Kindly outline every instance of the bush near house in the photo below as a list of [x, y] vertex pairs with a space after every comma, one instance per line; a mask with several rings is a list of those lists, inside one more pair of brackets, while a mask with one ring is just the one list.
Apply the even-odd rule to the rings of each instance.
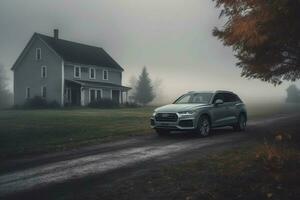
[[34, 109], [44, 109], [55, 108], [59, 108], [60, 106], [58, 102], [54, 101], [49, 102], [47, 101], [43, 98], [39, 96], [36, 96], [32, 98], [27, 100], [23, 106], [17, 106], [16, 108]]
[[103, 98], [105, 99], [100, 99], [96, 101], [91, 102], [89, 105], [89, 107], [94, 108], [117, 108], [121, 105], [119, 103], [110, 99], [107, 99]]

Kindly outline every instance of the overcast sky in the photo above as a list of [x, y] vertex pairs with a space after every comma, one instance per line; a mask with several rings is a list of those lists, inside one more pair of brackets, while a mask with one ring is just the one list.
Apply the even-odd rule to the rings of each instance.
[[[215, 38], [211, 34], [213, 27], [222, 25], [218, 18], [219, 13], [211, 0], [73, 0], [0, 0], [0, 62], [8, 69], [10, 68], [34, 32], [51, 35], [54, 28], [58, 28], [60, 32], [60, 38], [102, 47], [125, 69], [123, 83], [127, 85], [130, 77], [141, 72], [143, 66], [147, 66], [152, 79], [162, 79], [161, 92], [168, 99], [172, 99], [184, 92], [194, 90], [228, 89], [237, 92], [246, 100], [259, 99], [276, 100], [285, 98], [285, 89], [289, 83], [285, 83], [276, 87], [258, 80], [249, 80], [240, 77], [240, 69], [234, 66], [236, 61], [230, 48], [226, 48]], [[7, 70], [11, 81], [12, 73]]]

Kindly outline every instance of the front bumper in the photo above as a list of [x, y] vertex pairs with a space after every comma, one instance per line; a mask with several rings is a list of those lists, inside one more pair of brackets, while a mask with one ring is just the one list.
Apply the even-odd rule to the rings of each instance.
[[160, 129], [179, 130], [192, 130], [196, 129], [196, 122], [195, 117], [181, 117], [181, 116], [177, 114], [178, 118], [176, 121], [157, 121], [154, 116], [152, 118], [151, 116], [150, 122], [151, 128], [156, 129]]

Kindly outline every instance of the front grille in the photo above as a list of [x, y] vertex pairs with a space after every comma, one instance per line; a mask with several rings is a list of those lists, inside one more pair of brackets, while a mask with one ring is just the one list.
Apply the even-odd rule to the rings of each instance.
[[179, 122], [179, 126], [184, 127], [193, 127], [193, 120], [182, 120]]
[[173, 113], [158, 113], [157, 115], [156, 113], [155, 119], [156, 121], [163, 122], [175, 122], [179, 119], [178, 118], [177, 114]]

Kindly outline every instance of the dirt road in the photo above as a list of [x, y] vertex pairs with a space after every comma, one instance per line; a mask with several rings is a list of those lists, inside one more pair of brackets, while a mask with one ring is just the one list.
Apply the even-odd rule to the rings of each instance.
[[[120, 170], [130, 166], [139, 170], [140, 163], [153, 163], [171, 161], [178, 161], [186, 159], [191, 159], [196, 156], [241, 145], [246, 142], [255, 138], [256, 136], [270, 132], [277, 128], [289, 124], [291, 120], [300, 122], [300, 115], [279, 115], [255, 121], [249, 121], [247, 132], [234, 132], [230, 129], [220, 129], [214, 130], [212, 136], [207, 138], [201, 138], [191, 134], [183, 133], [175, 133], [169, 136], [163, 137], [159, 137], [154, 134], [149, 136], [141, 136], [121, 141], [108, 143], [100, 145], [61, 153], [45, 155], [38, 157], [12, 161], [1, 164], [2, 172], [0, 175], [0, 197], [23, 191], [35, 189], [58, 183], [93, 175], [105, 174]], [[152, 165], [143, 165], [143, 170], [148, 167]]]

